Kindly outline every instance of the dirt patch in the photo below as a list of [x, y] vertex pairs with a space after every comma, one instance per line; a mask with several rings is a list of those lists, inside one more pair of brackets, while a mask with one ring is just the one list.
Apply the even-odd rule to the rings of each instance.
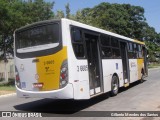
[[15, 93], [15, 91], [6, 91], [0, 90], [0, 95], [4, 95], [8, 94]]

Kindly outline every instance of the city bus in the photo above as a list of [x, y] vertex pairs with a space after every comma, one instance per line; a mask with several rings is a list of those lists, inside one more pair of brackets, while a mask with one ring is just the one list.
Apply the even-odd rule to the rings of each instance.
[[94, 97], [105, 93], [109, 93], [113, 96], [117, 95], [120, 87], [127, 87], [132, 83], [136, 81], [142, 81], [144, 77], [148, 75], [147, 64], [147, 57], [146, 59], [147, 54], [145, 44], [146, 43], [136, 40], [101, 29], [68, 19], [63, 18], [59, 20], [48, 20], [35, 23], [27, 25], [16, 30], [14, 33], [15, 73], [15, 84], [18, 97], [30, 98], [31, 97], [47, 98], [60, 99], [75, 99], [73, 100], [89, 99]]

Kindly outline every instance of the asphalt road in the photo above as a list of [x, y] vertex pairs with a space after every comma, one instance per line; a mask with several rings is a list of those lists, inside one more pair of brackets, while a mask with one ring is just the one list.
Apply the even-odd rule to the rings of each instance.
[[[66, 118], [72, 119], [68, 117], [67, 118], [64, 116], [80, 115], [83, 113], [80, 111], [160, 111], [160, 69], [153, 69], [149, 70], [149, 71], [149, 75], [145, 80], [143, 83], [138, 83], [138, 82], [131, 84], [131, 86], [127, 88], [122, 88], [121, 87], [120, 92], [117, 96], [113, 97], [109, 97], [109, 95], [107, 94], [102, 95], [89, 100], [82, 100], [78, 101], [68, 100], [62, 100], [44, 99], [26, 98], [28, 99], [22, 98], [17, 98], [15, 95], [7, 97], [0, 97], [0, 111], [15, 111], [32, 112], [36, 112], [45, 113], [48, 115], [56, 116], [60, 116], [65, 117], [60, 119], [68, 119]], [[155, 118], [150, 117], [150, 119], [145, 119], [148, 120], [155, 120]], [[97, 119], [93, 117], [89, 119]], [[141, 120], [146, 120], [142, 118]], [[75, 118], [78, 119], [82, 119], [80, 118]], [[133, 118], [129, 119], [132, 120]], [[94, 112], [91, 113], [94, 114]]]

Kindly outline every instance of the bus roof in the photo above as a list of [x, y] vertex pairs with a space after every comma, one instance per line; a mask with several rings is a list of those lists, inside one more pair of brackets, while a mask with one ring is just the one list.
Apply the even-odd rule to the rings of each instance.
[[109, 35], [117, 37], [121, 39], [123, 39], [129, 41], [130, 41], [141, 44], [146, 44], [143, 42], [138, 40], [132, 39], [128, 37], [123, 36], [112, 32], [108, 31], [98, 28], [92, 26], [82, 23], [68, 19], [64, 18], [60, 18], [62, 19], [56, 19], [46, 20], [38, 22], [37, 22], [30, 24], [27, 25], [15, 30], [15, 32], [23, 29], [28, 29], [26, 28], [34, 26], [36, 25], [48, 23], [55, 22], [59, 22], [61, 20], [68, 23], [68, 24], [72, 25], [86, 29], [88, 29], [99, 33], [103, 33]]
[[26, 25], [19, 28], [15, 30], [15, 32], [21, 30], [26, 29], [30, 27], [35, 26], [41, 24], [45, 24], [55, 22], [60, 22], [60, 19], [52, 19], [50, 20], [46, 20], [33, 23], [29, 24]]
[[68, 22], [68, 24], [79, 27], [86, 29], [88, 29], [99, 33], [103, 33], [109, 35], [117, 37], [121, 39], [123, 39], [129, 41], [130, 41], [141, 44], [146, 44], [144, 42], [134, 39], [132, 39], [128, 37], [123, 36], [112, 32], [108, 31], [98, 28], [92, 26], [82, 23], [68, 19], [64, 18], [62, 18], [62, 21], [64, 21]]

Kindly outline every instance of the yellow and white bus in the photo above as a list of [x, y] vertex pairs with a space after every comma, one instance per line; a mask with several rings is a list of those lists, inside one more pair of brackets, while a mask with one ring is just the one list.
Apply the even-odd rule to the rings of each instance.
[[108, 92], [110, 92], [113, 96], [117, 94], [120, 87], [126, 87], [130, 84], [138, 80], [142, 80], [144, 76], [147, 76], [146, 51], [144, 42], [137, 41], [114, 33], [84, 24], [71, 20], [63, 18], [59, 20], [49, 20], [35, 23], [21, 28], [16, 30], [14, 35], [15, 55], [15, 64], [16, 78], [15, 83], [18, 97], [39, 97], [43, 98], [64, 99], [89, 99], [95, 96]]

